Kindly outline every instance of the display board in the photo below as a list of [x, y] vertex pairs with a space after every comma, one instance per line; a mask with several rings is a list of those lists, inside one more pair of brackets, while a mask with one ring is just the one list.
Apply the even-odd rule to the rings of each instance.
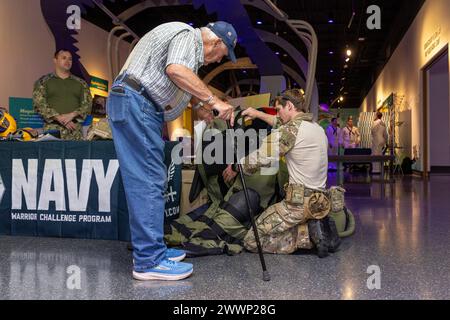
[[29, 98], [9, 97], [9, 112], [13, 118], [17, 121], [17, 128], [32, 128], [36, 129], [44, 127], [44, 122], [42, 118], [39, 114], [34, 111], [33, 106], [33, 100]]

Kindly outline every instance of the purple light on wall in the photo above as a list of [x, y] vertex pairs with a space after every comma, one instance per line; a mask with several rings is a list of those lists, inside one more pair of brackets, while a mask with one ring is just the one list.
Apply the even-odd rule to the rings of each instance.
[[330, 109], [328, 104], [324, 103], [323, 103], [319, 105], [321, 110], [321, 111], [325, 112], [329, 112], [329, 108]]

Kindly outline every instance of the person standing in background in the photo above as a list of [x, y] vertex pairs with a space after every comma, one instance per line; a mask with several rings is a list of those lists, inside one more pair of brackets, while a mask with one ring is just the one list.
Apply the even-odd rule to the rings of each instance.
[[[332, 118], [332, 119], [330, 124], [325, 131], [328, 139], [328, 155], [338, 155], [339, 147], [339, 143], [341, 134], [341, 130], [338, 126], [338, 123], [337, 118]], [[332, 170], [336, 170], [336, 163], [332, 162], [329, 162], [328, 168]]]
[[36, 112], [42, 116], [45, 122], [44, 131], [55, 130], [59, 131], [60, 138], [64, 140], [83, 140], [82, 125], [87, 115], [91, 112], [92, 104], [92, 97], [87, 83], [83, 80], [71, 74], [72, 62], [72, 55], [68, 50], [62, 49], [56, 52], [54, 56], [55, 72], [42, 77], [35, 83], [33, 93], [33, 106]]
[[360, 133], [358, 129], [358, 128], [353, 126], [353, 121], [352, 117], [348, 117], [347, 123], [344, 129], [342, 129], [341, 134], [341, 143], [344, 147], [346, 149], [351, 149], [358, 148], [361, 140], [360, 139]]
[[[371, 131], [372, 141], [372, 155], [382, 155], [383, 149], [387, 143], [388, 137], [387, 133], [386, 126], [382, 120], [382, 116], [383, 116], [381, 112], [377, 112], [375, 118]], [[380, 167], [380, 163], [377, 162], [373, 164], [373, 169], [372, 173], [380, 173], [381, 168]]]

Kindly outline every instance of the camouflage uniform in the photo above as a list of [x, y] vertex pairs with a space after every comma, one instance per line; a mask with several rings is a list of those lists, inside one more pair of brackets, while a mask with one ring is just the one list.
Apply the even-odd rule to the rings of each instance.
[[[309, 237], [307, 221], [311, 219], [322, 219], [330, 212], [331, 204], [326, 191], [308, 189], [301, 185], [286, 185], [286, 199], [270, 207], [257, 218], [256, 223], [263, 251], [269, 253], [289, 254], [294, 252], [298, 249], [312, 249], [314, 246]], [[284, 156], [295, 146], [298, 132], [302, 121], [312, 121], [312, 114], [302, 113], [286, 124], [281, 126], [265, 139], [261, 148], [243, 160], [243, 172], [249, 175], [255, 173], [260, 167], [269, 167], [272, 161]], [[244, 239], [244, 245], [250, 252], [257, 252], [256, 240], [252, 229], [250, 229]], [[280, 126], [280, 119], [277, 118], [276, 127]]]
[[52, 73], [42, 77], [35, 83], [33, 93], [33, 104], [35, 111], [41, 115], [45, 122], [44, 127], [44, 131], [55, 130], [59, 130], [61, 139], [66, 140], [83, 140], [82, 131], [82, 124], [87, 115], [90, 113], [92, 105], [92, 98], [89, 87], [85, 81], [73, 75], [68, 76], [70, 79], [78, 81], [82, 87], [82, 92], [80, 98], [80, 104], [78, 109], [71, 111], [75, 111], [80, 115], [73, 120], [77, 130], [71, 131], [57, 122], [53, 117], [60, 115], [54, 106], [49, 105], [47, 97], [47, 89], [46, 84], [49, 80], [57, 78], [56, 74]]

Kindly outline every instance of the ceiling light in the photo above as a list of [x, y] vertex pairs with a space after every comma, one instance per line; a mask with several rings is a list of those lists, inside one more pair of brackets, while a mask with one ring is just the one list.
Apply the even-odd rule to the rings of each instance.
[[334, 73], [334, 70], [332, 69], [331, 68], [330, 73]]
[[365, 37], [362, 37], [358, 38], [358, 41], [364, 41], [367, 39]]
[[277, 51], [277, 52], [274, 53], [277, 55], [281, 54]]
[[332, 12], [331, 12], [328, 17], [328, 22], [329, 24], [333, 24], [334, 22], [334, 16]]
[[348, 56], [345, 61], [345, 62], [349, 62], [350, 60], [350, 58]]
[[258, 25], [262, 25], [262, 21], [257, 21], [256, 24]]
[[349, 58], [352, 54], [352, 51], [349, 49], [347, 49], [346, 53]]
[[332, 55], [335, 53], [333, 51], [329, 51], [329, 54]]

